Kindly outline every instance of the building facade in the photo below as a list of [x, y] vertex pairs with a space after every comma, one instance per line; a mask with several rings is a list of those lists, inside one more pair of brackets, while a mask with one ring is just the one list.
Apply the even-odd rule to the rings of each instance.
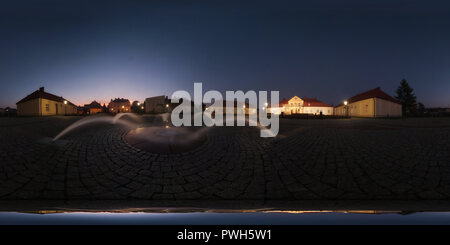
[[157, 97], [153, 97], [147, 98], [145, 100], [145, 113], [164, 113], [169, 112], [169, 104], [170, 104], [167, 97], [165, 96], [155, 96]]
[[305, 114], [324, 115], [333, 115], [334, 111], [334, 107], [318, 100], [315, 98], [308, 98], [304, 97], [303, 100], [303, 105], [302, 112]]
[[350, 98], [346, 100], [347, 104], [343, 103], [335, 107], [335, 115], [345, 116], [362, 117], [402, 117], [402, 106], [399, 101], [398, 101], [380, 89], [378, 86], [377, 88], [361, 93]]
[[267, 109], [268, 113], [287, 115], [298, 114], [332, 115], [334, 110], [333, 106], [331, 106], [318, 100], [315, 98], [305, 98], [307, 97], [302, 98], [295, 96], [293, 98], [280, 101], [278, 105], [273, 106], [269, 106]]
[[258, 110], [250, 105], [248, 102], [234, 101], [218, 101], [217, 104], [219, 104], [219, 108], [214, 105], [215, 103], [207, 107], [206, 108], [207, 111], [215, 112], [219, 110], [222, 110], [223, 114], [236, 114], [234, 115], [241, 114], [250, 115], [259, 113], [258, 112]]
[[20, 116], [40, 116], [63, 115], [73, 115], [77, 114], [77, 106], [60, 96], [57, 96], [50, 93], [45, 92], [44, 87], [39, 88], [41, 89], [35, 91], [16, 103], [17, 107], [17, 114]]
[[104, 109], [101, 104], [96, 101], [94, 101], [89, 104], [85, 104], [84, 106], [84, 110], [86, 114], [91, 115], [92, 115], [103, 112]]
[[124, 113], [131, 112], [131, 104], [129, 100], [127, 99], [121, 98], [117, 98], [113, 100], [111, 99], [110, 103], [108, 105], [108, 111], [111, 113]]

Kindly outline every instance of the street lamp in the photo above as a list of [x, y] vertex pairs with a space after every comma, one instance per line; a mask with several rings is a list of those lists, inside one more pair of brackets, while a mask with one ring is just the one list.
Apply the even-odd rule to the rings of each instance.
[[344, 101], [344, 104], [345, 114], [347, 118], [349, 113], [348, 112], [348, 102], [346, 101]]
[[[66, 115], [66, 106], [64, 106], [64, 115]], [[67, 100], [64, 100], [64, 105], [67, 105]]]

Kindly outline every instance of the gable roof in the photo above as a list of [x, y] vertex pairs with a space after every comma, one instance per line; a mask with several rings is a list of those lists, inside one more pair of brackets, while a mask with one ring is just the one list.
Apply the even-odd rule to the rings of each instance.
[[279, 103], [272, 106], [272, 105], [267, 106], [267, 108], [277, 107], [281, 107], [288, 104], [289, 102], [292, 98], [290, 99], [284, 99], [279, 102]]
[[126, 102], [130, 103], [129, 99], [119, 98], [115, 98], [113, 101], [111, 98], [111, 102], [115, 102], [119, 103]]
[[303, 105], [305, 107], [333, 107], [329, 105], [316, 99], [317, 98], [309, 98], [303, 97], [305, 98], [302, 98], [304, 102]]
[[103, 108], [101, 104], [94, 100], [94, 101], [89, 104], [86, 104], [85, 106], [86, 108], [95, 109], [101, 109]]
[[67, 101], [68, 104], [75, 106], [74, 104], [60, 96], [57, 96], [53, 94], [45, 92], [44, 89], [44, 87], [41, 87], [41, 88], [28, 95], [24, 98], [15, 104], [18, 104], [29, 101], [31, 100], [40, 98], [49, 100], [57, 102], [62, 102]]
[[400, 102], [380, 89], [380, 87], [377, 87], [377, 88], [358, 94], [348, 99], [348, 103], [352, 103], [363, 100], [371, 98], [378, 98], [393, 102], [394, 103], [400, 104]]

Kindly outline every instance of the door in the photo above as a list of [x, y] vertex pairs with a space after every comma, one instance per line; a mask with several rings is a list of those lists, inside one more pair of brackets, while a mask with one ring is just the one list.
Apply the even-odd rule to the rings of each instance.
[[55, 104], [56, 114], [57, 116], [58, 114], [58, 104]]

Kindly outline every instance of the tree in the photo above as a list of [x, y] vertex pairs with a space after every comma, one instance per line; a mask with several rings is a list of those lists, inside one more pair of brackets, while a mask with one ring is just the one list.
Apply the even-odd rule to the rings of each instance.
[[410, 115], [416, 111], [416, 97], [414, 94], [413, 90], [405, 79], [402, 79], [402, 80], [396, 91], [396, 99], [398, 99], [402, 105], [403, 115]]

